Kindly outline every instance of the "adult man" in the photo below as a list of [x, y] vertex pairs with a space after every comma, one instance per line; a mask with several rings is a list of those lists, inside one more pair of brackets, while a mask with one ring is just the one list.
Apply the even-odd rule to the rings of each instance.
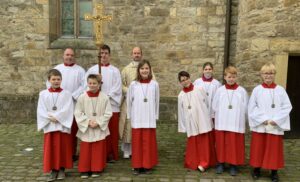
[[[74, 50], [71, 48], [66, 48], [63, 55], [63, 63], [58, 65], [53, 68], [60, 71], [62, 75], [62, 81], [61, 85], [62, 89], [63, 89], [67, 90], [72, 93], [72, 97], [75, 105], [77, 98], [83, 93], [84, 89], [85, 70], [80, 66], [76, 64], [76, 61], [74, 55]], [[75, 119], [74, 119], [71, 130], [73, 150], [73, 160], [77, 159], [76, 153], [77, 143], [77, 138], [76, 136], [78, 129]], [[50, 85], [47, 81], [47, 87], [49, 88]]]
[[[122, 89], [121, 76], [120, 72], [117, 68], [110, 64], [110, 47], [105, 44], [100, 47], [99, 59], [101, 59], [101, 74], [103, 83], [101, 87], [101, 91], [109, 96], [110, 102], [112, 109], [113, 114], [109, 122], [109, 127], [110, 135], [106, 138], [107, 142], [107, 153], [108, 161], [112, 162], [118, 159], [118, 155], [119, 123], [119, 118], [120, 108], [122, 93]], [[86, 78], [91, 74], [99, 74], [99, 64], [93, 66], [88, 70], [86, 74]]]
[[[124, 153], [123, 157], [128, 159], [131, 155], [131, 125], [130, 121], [126, 119], [127, 108], [126, 101], [126, 96], [127, 90], [131, 82], [136, 79], [137, 73], [137, 68], [139, 63], [142, 59], [142, 49], [139, 47], [134, 47], [132, 51], [131, 56], [133, 60], [123, 69], [121, 73], [122, 77], [122, 85], [123, 97], [121, 107], [120, 119], [119, 124], [119, 128], [120, 138], [122, 142], [122, 144], [121, 148]], [[153, 78], [154, 79], [156, 78], [152, 72]]]

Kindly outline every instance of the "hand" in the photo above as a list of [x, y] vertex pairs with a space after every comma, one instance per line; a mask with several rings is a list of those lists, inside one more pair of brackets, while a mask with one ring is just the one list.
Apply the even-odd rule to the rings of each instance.
[[92, 120], [89, 122], [89, 126], [92, 128], [96, 128], [98, 125], [96, 121]]
[[267, 120], [262, 123], [265, 125], [267, 125], [269, 121], [270, 120]]
[[276, 126], [277, 125], [276, 122], [275, 122], [271, 120], [269, 122], [267, 122], [273, 126]]
[[56, 118], [51, 115], [49, 115], [49, 118], [51, 122], [56, 123], [58, 122]]

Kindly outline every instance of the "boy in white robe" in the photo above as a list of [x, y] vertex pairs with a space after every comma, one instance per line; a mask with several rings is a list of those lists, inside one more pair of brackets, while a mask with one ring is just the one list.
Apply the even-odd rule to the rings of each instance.
[[213, 100], [212, 107], [215, 113], [215, 135], [216, 149], [218, 164], [216, 168], [216, 173], [219, 174], [223, 173], [224, 169], [224, 163], [230, 164], [230, 175], [234, 176], [237, 175], [238, 170], [237, 167], [239, 165], [243, 165], [245, 161], [245, 144], [244, 140], [245, 126], [246, 117], [248, 100], [248, 96], [246, 91], [243, 87], [239, 86], [236, 82], [237, 78], [237, 72], [236, 67], [230, 66], [225, 69], [224, 74], [224, 79], [226, 80], [226, 84], [218, 89], [215, 95]]
[[276, 182], [279, 180], [277, 170], [284, 167], [283, 144], [283, 139], [284, 131], [290, 131], [290, 119], [289, 115], [292, 108], [289, 98], [284, 88], [274, 83], [274, 80], [276, 72], [275, 66], [271, 63], [267, 63], [262, 67], [260, 72], [263, 80], [262, 84], [255, 87], [249, 101], [248, 112], [250, 129], [252, 132], [251, 136], [250, 157], [250, 165], [254, 168], [252, 172], [252, 177], [257, 180], [260, 176], [260, 168], [268, 169], [271, 170], [271, 181]]
[[73, 114], [74, 108], [72, 96], [70, 92], [66, 90], [60, 89], [62, 75], [57, 69], [53, 69], [48, 72], [48, 80], [51, 85], [49, 89], [41, 91], [39, 95], [37, 110], [37, 122], [38, 130], [44, 130], [44, 157], [43, 161], [44, 165], [44, 172], [51, 172], [49, 177], [46, 181], [53, 181], [57, 179], [61, 180], [65, 178], [65, 168], [73, 168], [72, 153], [72, 148], [71, 127], [73, 120]]
[[212, 124], [210, 115], [208, 107], [208, 98], [203, 88], [198, 86], [194, 86], [191, 82], [189, 73], [185, 71], [181, 71], [178, 75], [178, 79], [183, 88], [178, 97], [178, 131], [183, 133], [187, 133], [188, 138], [186, 148], [185, 156], [185, 160], [184, 167], [192, 169], [198, 169], [203, 173], [207, 168], [216, 164], [216, 157], [214, 144], [213, 139]]
[[78, 168], [79, 172], [81, 172], [81, 178], [88, 178], [90, 172], [92, 177], [98, 177], [103, 170], [106, 166], [107, 153], [106, 146], [106, 138], [109, 134], [108, 124], [112, 114], [111, 106], [107, 95], [100, 91], [101, 79], [99, 75], [90, 74], [87, 79], [89, 90], [81, 95], [78, 99], [75, 110], [75, 115], [79, 130], [78, 129], [77, 137], [81, 140], [80, 147], [80, 152]]
[[137, 67], [138, 72], [136, 81], [131, 82], [127, 92], [127, 118], [130, 119], [132, 128], [132, 166], [134, 169], [133, 174], [137, 175], [141, 173], [151, 173], [152, 168], [158, 164], [158, 158], [156, 136], [156, 122], [159, 116], [159, 87], [158, 83], [154, 80], [152, 80], [152, 72], [151, 67], [149, 61], [144, 60], [139, 63], [138, 68]]
[[[101, 59], [101, 72], [102, 82], [101, 91], [106, 94], [109, 98], [111, 105], [113, 114], [110, 120], [109, 124], [109, 128], [110, 134], [107, 138], [107, 156], [109, 162], [113, 162], [119, 159], [118, 152], [119, 130], [119, 119], [120, 109], [122, 94], [122, 88], [121, 75], [119, 69], [114, 66], [110, 64], [110, 47], [104, 44], [100, 48], [99, 59]], [[86, 78], [91, 74], [99, 74], [99, 65], [94, 65], [88, 70], [86, 74]]]

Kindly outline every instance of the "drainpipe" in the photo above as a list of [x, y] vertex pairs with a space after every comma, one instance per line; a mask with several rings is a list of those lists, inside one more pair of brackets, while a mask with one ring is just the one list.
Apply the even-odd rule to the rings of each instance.
[[[223, 71], [223, 75], [225, 69], [229, 64], [230, 48], [230, 33], [231, 17], [231, 6], [232, 2], [231, 0], [227, 0], [226, 7], [226, 16], [225, 33], [225, 38], [224, 55]], [[223, 77], [224, 79], [224, 74]]]

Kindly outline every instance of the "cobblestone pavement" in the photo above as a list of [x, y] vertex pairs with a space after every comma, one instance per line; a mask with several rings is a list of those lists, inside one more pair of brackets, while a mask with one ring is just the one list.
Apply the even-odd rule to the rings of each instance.
[[[113, 164], [109, 164], [100, 177], [96, 179], [88, 179], [83, 181], [139, 181], [184, 182], [226, 182], [230, 181], [239, 182], [246, 182], [253, 181], [249, 173], [250, 167], [247, 165], [240, 167], [240, 172], [236, 177], [232, 177], [226, 172], [221, 175], [216, 175], [214, 169], [210, 169], [203, 173], [196, 171], [191, 171], [183, 168], [183, 161], [186, 135], [177, 133], [177, 125], [171, 122], [166, 123], [158, 123], [158, 127], [159, 164], [155, 169], [151, 175], [145, 175], [133, 176], [130, 165], [130, 160], [121, 159]], [[0, 181], [45, 181], [47, 178], [47, 174], [43, 174], [42, 169], [42, 160], [43, 132], [36, 132], [36, 124], [0, 124]], [[279, 171], [280, 180], [288, 182], [296, 181], [300, 181], [300, 139], [296, 140], [285, 140], [285, 159], [286, 163], [285, 168]], [[73, 170], [67, 170], [67, 177], [65, 181], [82, 181], [77, 170], [77, 164], [76, 162]], [[263, 171], [263, 177], [257, 182], [269, 181], [269, 171]], [[247, 162], [249, 157], [249, 138], [246, 139]]]

